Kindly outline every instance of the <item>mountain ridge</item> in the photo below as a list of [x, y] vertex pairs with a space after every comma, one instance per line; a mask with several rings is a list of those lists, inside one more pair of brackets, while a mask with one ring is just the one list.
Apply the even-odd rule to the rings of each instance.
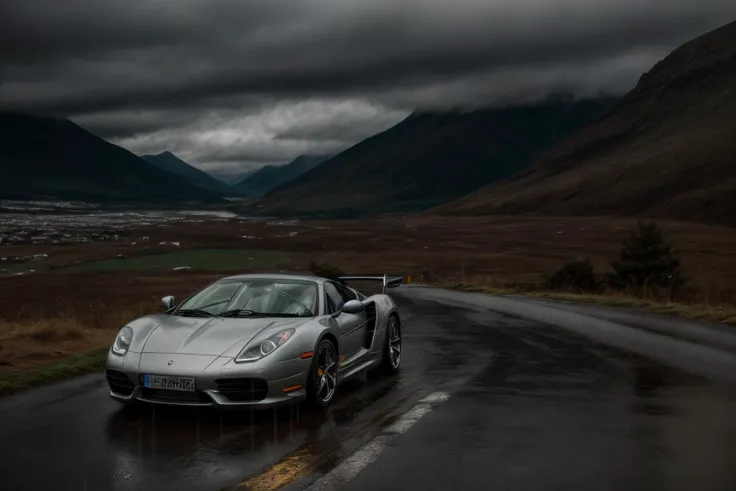
[[193, 166], [180, 158], [170, 151], [167, 150], [157, 154], [147, 154], [139, 156], [144, 160], [157, 167], [168, 172], [179, 175], [188, 179], [200, 187], [219, 194], [224, 197], [234, 196], [238, 194], [235, 189], [203, 171]]
[[633, 89], [618, 100], [606, 117], [548, 150], [532, 166], [504, 181], [480, 189], [455, 201], [441, 205], [426, 212], [445, 215], [522, 214], [559, 216], [616, 215], [674, 219], [736, 226], [736, 177], [733, 166], [736, 155], [736, 118], [732, 117], [736, 110], [736, 22], [731, 22], [681, 45], [643, 74]]
[[279, 166], [271, 165], [267, 165], [258, 170], [246, 177], [241, 181], [233, 186], [236, 189], [243, 195], [252, 196], [262, 196], [307, 172], [332, 157], [328, 155], [300, 155], [290, 162]]
[[548, 101], [538, 104], [468, 111], [414, 112], [395, 125], [352, 146], [317, 167], [274, 189], [250, 206], [253, 211], [260, 214], [348, 218], [383, 213], [418, 211], [467, 193], [483, 184], [512, 174], [523, 167], [539, 151], [570, 132], [578, 129], [603, 114], [612, 99], [588, 99], [573, 101]]
[[138, 202], [197, 202], [218, 203], [223, 201], [220, 197], [191, 183], [183, 177], [167, 172], [152, 165], [125, 149], [102, 139], [67, 119], [12, 111], [0, 111], [0, 196], [13, 199], [29, 199], [42, 198], [75, 199], [104, 202], [115, 201]]

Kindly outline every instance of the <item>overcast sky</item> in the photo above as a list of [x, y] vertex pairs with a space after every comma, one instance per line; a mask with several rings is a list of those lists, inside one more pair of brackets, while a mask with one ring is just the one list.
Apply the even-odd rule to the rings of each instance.
[[551, 92], [570, 91], [582, 96], [604, 92], [620, 94], [630, 89], [642, 73], [684, 41], [736, 19], [736, 3], [723, 0], [164, 0], [22, 0], [2, 3], [0, 16], [0, 101], [3, 107], [66, 116], [90, 130], [139, 154], [169, 150], [207, 171], [232, 172], [289, 160], [303, 153], [321, 154], [338, 151], [403, 119], [411, 110], [526, 102]]

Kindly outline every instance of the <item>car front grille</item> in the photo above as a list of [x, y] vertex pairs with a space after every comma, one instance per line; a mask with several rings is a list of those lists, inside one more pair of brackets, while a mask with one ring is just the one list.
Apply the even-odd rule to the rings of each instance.
[[201, 391], [183, 391], [159, 389], [141, 387], [141, 396], [145, 399], [153, 401], [167, 402], [212, 403], [212, 399], [208, 395]]
[[106, 378], [111, 390], [117, 394], [126, 395], [132, 394], [135, 388], [135, 385], [124, 372], [113, 370], [106, 370]]
[[231, 379], [220, 379], [216, 380], [217, 390], [223, 396], [234, 402], [257, 402], [265, 399], [268, 393], [268, 384], [266, 380], [253, 378], [235, 378]]

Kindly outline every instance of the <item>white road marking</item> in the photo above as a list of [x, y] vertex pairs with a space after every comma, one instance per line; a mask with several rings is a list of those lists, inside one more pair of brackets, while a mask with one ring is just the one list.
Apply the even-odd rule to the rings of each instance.
[[441, 402], [444, 402], [450, 398], [449, 394], [442, 392], [436, 392], [431, 394], [418, 402], [422, 403], [433, 404], [437, 404]]
[[386, 428], [375, 438], [352, 454], [331, 471], [320, 478], [307, 488], [306, 491], [328, 491], [340, 489], [366, 467], [377, 459], [387, 447], [390, 440], [395, 436], [406, 432], [423, 416], [431, 411], [433, 407], [449, 399], [449, 394], [442, 392], [436, 392], [420, 400], [418, 404], [404, 414], [391, 425]]
[[390, 434], [400, 434], [404, 433], [428, 412], [430, 412], [432, 408], [427, 404], [421, 404], [416, 406], [406, 413], [398, 420], [384, 430], [385, 433]]

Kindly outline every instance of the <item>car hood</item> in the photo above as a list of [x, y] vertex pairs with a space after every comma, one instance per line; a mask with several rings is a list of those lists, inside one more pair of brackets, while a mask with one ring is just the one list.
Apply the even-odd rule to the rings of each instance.
[[221, 318], [215, 317], [203, 318], [167, 315], [159, 317], [161, 321], [148, 337], [142, 349], [142, 353], [174, 353], [208, 355], [221, 355], [233, 346], [238, 345], [244, 346], [260, 332], [265, 329], [284, 327], [296, 327], [310, 319], [304, 318]]

